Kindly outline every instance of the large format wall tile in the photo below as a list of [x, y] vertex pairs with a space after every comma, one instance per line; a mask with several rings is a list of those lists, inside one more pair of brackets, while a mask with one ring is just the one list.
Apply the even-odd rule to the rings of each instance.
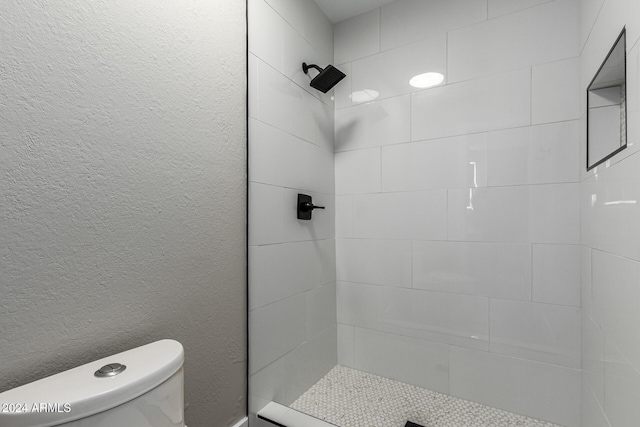
[[389, 193], [354, 195], [353, 227], [353, 237], [358, 238], [399, 239], [445, 240], [447, 236], [447, 195], [445, 190], [432, 190], [416, 192]]
[[531, 250], [528, 244], [456, 242], [439, 242], [413, 241], [413, 288], [473, 295], [522, 300], [531, 300]]
[[441, 139], [394, 145], [382, 148], [382, 191], [412, 191], [436, 188], [458, 188], [486, 186], [487, 182], [487, 133], [481, 133]]
[[385, 287], [382, 292], [383, 300], [383, 316], [382, 321], [384, 330], [393, 333], [443, 343], [484, 350], [489, 350], [489, 298], [412, 289]]
[[306, 293], [306, 340], [312, 339], [320, 334], [330, 328], [336, 328], [337, 320], [337, 295], [335, 283], [331, 283], [314, 288]]
[[338, 282], [337, 287], [337, 319], [338, 323], [371, 329], [382, 330], [383, 290], [382, 286], [357, 283], [342, 282]]
[[486, 20], [487, 14], [487, 0], [450, 0], [446, 1], [432, 0], [398, 0], [381, 7], [381, 50], [386, 50], [444, 33], [452, 29], [464, 27]]
[[[249, 247], [249, 254], [251, 261], [251, 268], [249, 272], [250, 287], [250, 309], [266, 305], [311, 289], [315, 287], [335, 281], [334, 265], [335, 251], [333, 239], [325, 240], [278, 244]], [[282, 264], [279, 269], [272, 266]]]
[[378, 148], [366, 149], [343, 152], [339, 152], [335, 154], [335, 190], [336, 194], [372, 193], [372, 192], [380, 192], [381, 156], [379, 147]]
[[532, 123], [537, 124], [578, 119], [581, 115], [580, 106], [581, 95], [580, 86], [580, 62], [579, 58], [568, 59], [532, 67]]
[[490, 306], [490, 327], [491, 333], [490, 342], [491, 352], [579, 369], [581, 368], [581, 361], [580, 308], [573, 307], [518, 301], [492, 299]]
[[334, 26], [334, 61], [339, 64], [353, 61], [353, 60], [374, 54], [380, 52], [380, 9], [374, 9], [370, 11], [339, 23]]
[[488, 0], [488, 11], [489, 19], [508, 14], [539, 5], [554, 0]]
[[257, 119], [284, 131], [329, 150], [333, 150], [333, 114], [332, 107], [328, 106], [279, 72], [263, 62], [258, 63], [258, 106]]
[[250, 181], [290, 188], [308, 189], [313, 191], [331, 194], [334, 190], [334, 168], [333, 153], [272, 126], [253, 119], [249, 119], [249, 131], [251, 135], [249, 165], [251, 172]]
[[387, 98], [420, 90], [410, 85], [410, 80], [415, 76], [429, 72], [435, 72], [446, 76], [446, 59], [447, 55], [446, 48], [446, 34], [441, 35], [387, 51], [352, 62], [352, 92], [375, 90], [379, 94], [378, 99]]
[[640, 418], [640, 405], [637, 404], [640, 399], [640, 374], [628, 361], [616, 346], [605, 338], [605, 386], [604, 409], [612, 427], [633, 426]]
[[283, 243], [283, 230], [284, 202], [284, 189], [280, 187], [250, 182], [249, 187], [248, 201], [249, 207], [249, 245], [257, 245], [279, 243]]
[[448, 230], [449, 239], [463, 241], [556, 243], [577, 244], [579, 240], [579, 223], [580, 213], [578, 199], [578, 184], [558, 184], [552, 185], [477, 188], [473, 189], [449, 189]]
[[[302, 73], [301, 62], [314, 63], [324, 67], [333, 60], [333, 27], [313, 0], [250, 0], [248, 4], [249, 34], [248, 86], [249, 122], [249, 288], [250, 370], [250, 410], [252, 414], [272, 400], [288, 405], [333, 367], [337, 361], [335, 239], [335, 196], [333, 102], [330, 94], [323, 94], [309, 86], [310, 76]], [[314, 212], [313, 221], [299, 221], [296, 217], [297, 193], [311, 194], [316, 204], [326, 206], [326, 210]]]
[[488, 75], [574, 57], [578, 55], [578, 23], [579, 13], [577, 0], [557, 0], [543, 5], [493, 19], [449, 33], [449, 82], [462, 81]]
[[342, 239], [337, 239], [336, 244], [337, 266], [337, 279], [342, 281], [366, 283], [393, 286], [412, 287], [411, 255], [412, 251], [411, 241], [407, 240]]
[[[447, 345], [360, 328], [355, 328], [355, 368], [361, 370], [403, 382], [447, 394], [449, 390], [448, 377], [448, 349]], [[402, 363], [397, 362], [402, 359]]]
[[593, 394], [593, 397], [601, 407], [604, 407], [605, 369], [605, 349], [604, 334], [599, 325], [597, 325], [589, 315], [583, 313], [582, 320], [582, 357], [583, 381]]
[[409, 141], [411, 136], [410, 95], [405, 95], [342, 109], [335, 111], [335, 151], [341, 151], [395, 144]]
[[333, 50], [333, 30], [331, 22], [326, 18], [321, 10], [314, 1], [288, 0], [264, 0], [269, 4], [283, 17], [292, 28], [313, 46], [313, 48], [320, 52], [323, 57], [331, 57]]
[[249, 10], [248, 17], [248, 25], [251, 31], [248, 31], [248, 48], [251, 53], [278, 71], [282, 71], [283, 49], [283, 40], [284, 28], [286, 24], [280, 15], [268, 4], [263, 0], [249, 0], [248, 5]]
[[529, 126], [491, 132], [488, 136], [487, 168], [488, 182], [490, 186], [578, 182], [580, 177], [579, 168], [579, 156], [580, 134], [578, 120], [565, 122], [534, 126]]
[[533, 244], [532, 263], [533, 301], [547, 303], [581, 307], [581, 260], [580, 245], [543, 245]]
[[254, 310], [249, 312], [249, 326], [252, 332], [250, 339], [250, 344], [252, 351], [249, 356], [250, 373], [254, 373], [271, 363], [303, 343], [306, 337], [306, 299], [304, 294], [300, 294]]
[[582, 220], [581, 235], [583, 244], [633, 259], [640, 260], [640, 222], [636, 220], [640, 214], [640, 155], [635, 154], [617, 163], [582, 182], [581, 189], [581, 204]]
[[530, 69], [526, 68], [502, 74], [439, 87], [412, 94], [411, 133], [412, 140], [422, 140], [524, 126], [530, 125]]
[[579, 370], [474, 350], [450, 346], [450, 393], [454, 396], [560, 424], [569, 427], [580, 427], [580, 398], [581, 374]]

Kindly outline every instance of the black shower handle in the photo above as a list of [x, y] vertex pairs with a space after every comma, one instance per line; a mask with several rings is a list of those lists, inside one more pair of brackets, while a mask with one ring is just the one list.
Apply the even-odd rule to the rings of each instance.
[[304, 202], [300, 204], [300, 210], [303, 212], [307, 212], [312, 211], [315, 209], [325, 209], [325, 207], [323, 206], [317, 206], [310, 202]]

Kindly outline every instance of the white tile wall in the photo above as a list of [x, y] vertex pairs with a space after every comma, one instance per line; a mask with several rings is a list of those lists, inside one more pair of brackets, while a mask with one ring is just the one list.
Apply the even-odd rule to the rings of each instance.
[[[378, 373], [382, 376], [443, 393], [448, 393], [449, 389], [448, 384], [449, 364], [448, 346], [442, 344], [360, 328], [355, 328], [355, 368], [363, 371]], [[402, 363], [397, 362], [402, 359]]]
[[439, 188], [457, 188], [482, 187], [487, 185], [487, 133], [480, 133], [448, 138], [382, 147], [382, 191], [388, 192], [397, 191], [412, 191]]
[[248, 26], [252, 30], [248, 32], [248, 39], [249, 51], [258, 58], [277, 70], [282, 72], [283, 50], [283, 39], [285, 22], [279, 14], [264, 0], [249, 0], [248, 5], [250, 12], [248, 15]]
[[324, 56], [331, 57], [333, 49], [333, 31], [331, 23], [324, 15], [315, 2], [304, 0], [264, 0], [276, 10], [299, 35], [307, 41], [318, 51]]
[[430, 190], [430, 191], [387, 193], [354, 195], [353, 225], [353, 238], [394, 239], [446, 240], [447, 231], [447, 195], [445, 190]]
[[493, 299], [490, 304], [491, 352], [532, 360], [579, 369], [581, 368], [581, 361], [580, 308], [528, 302]]
[[532, 258], [533, 282], [533, 301], [545, 303], [565, 305], [580, 307], [581, 303], [581, 260], [580, 245], [551, 245], [535, 244], [533, 248]]
[[337, 68], [347, 75], [345, 77], [333, 90], [334, 96], [334, 104], [336, 109], [339, 109], [351, 106], [352, 104], [352, 66], [350, 62], [345, 64], [338, 64]]
[[374, 90], [379, 93], [379, 99], [405, 94], [419, 90], [409, 84], [411, 78], [417, 75], [429, 72], [436, 72], [446, 76], [446, 45], [447, 41], [445, 33], [440, 35], [404, 46], [383, 52], [352, 62], [352, 92]]
[[382, 7], [381, 12], [381, 50], [387, 50], [419, 40], [445, 33], [450, 30], [467, 26], [485, 20], [487, 16], [487, 0], [450, 0], [445, 2], [436, 0], [398, 0]]
[[353, 236], [353, 195], [336, 195], [335, 199], [336, 207], [336, 219], [335, 228], [336, 238], [348, 238]]
[[450, 391], [453, 396], [481, 403], [490, 406], [497, 406], [514, 412], [539, 418], [569, 427], [580, 427], [580, 370], [474, 350], [451, 346], [449, 350], [450, 354]]
[[384, 330], [395, 334], [420, 338], [427, 340], [483, 350], [488, 350], [489, 321], [489, 298], [401, 288], [385, 287], [382, 293], [383, 302], [382, 321]]
[[337, 362], [337, 351], [336, 347], [337, 339], [336, 327], [331, 327], [299, 346], [285, 356], [285, 364], [287, 387], [287, 393], [286, 404], [290, 404], [294, 401], [334, 367]]
[[582, 360], [583, 378], [584, 386], [588, 387], [598, 405], [603, 408], [604, 407], [605, 361], [605, 349], [604, 334], [602, 330], [588, 314], [583, 314], [582, 319]]
[[638, 117], [630, 105], [637, 105], [637, 84], [640, 73], [637, 61], [637, 41], [640, 36], [640, 9], [637, 2], [624, 0], [582, 0], [580, 38], [582, 50], [581, 59], [581, 91], [585, 88], [624, 25], [627, 29], [627, 74], [628, 88], [636, 87], [630, 92], [635, 99], [629, 99], [627, 122], [629, 128], [628, 147], [609, 161], [588, 173], [583, 168], [581, 187], [581, 225], [583, 271], [582, 278], [583, 330], [582, 338], [583, 376], [583, 426], [620, 426], [637, 424], [638, 414], [637, 401], [640, 389], [640, 344], [638, 339], [640, 284], [640, 256], [638, 245], [640, 234], [638, 208], [640, 177], [638, 173]]
[[336, 151], [341, 151], [381, 146], [409, 141], [411, 129], [410, 120], [410, 95], [405, 95], [377, 101], [338, 110], [335, 113], [335, 131]]
[[348, 62], [380, 52], [380, 9], [374, 9], [370, 11], [351, 19], [339, 23], [334, 26], [334, 59], [336, 63], [343, 63]]
[[335, 283], [330, 283], [313, 289], [306, 293], [306, 339], [309, 340], [330, 328], [335, 328], [337, 323], [337, 295]]
[[640, 417], [640, 407], [637, 403], [640, 398], [640, 375], [636, 369], [631, 366], [623, 354], [613, 343], [609, 342], [605, 339], [605, 385], [604, 410], [612, 426], [617, 426], [634, 425]]
[[580, 177], [579, 168], [582, 163], [579, 158], [579, 145], [580, 139], [579, 120], [559, 123], [523, 127], [492, 132], [488, 133], [488, 150], [487, 155], [488, 185], [493, 186], [536, 184], [567, 182], [578, 182]]
[[531, 69], [525, 68], [516, 71], [434, 88], [413, 94], [411, 104], [411, 134], [412, 140], [434, 139], [448, 136], [459, 135], [530, 125]]
[[[275, 69], [260, 61], [258, 65], [258, 106], [257, 119], [302, 139], [332, 151], [333, 121], [332, 108], [322, 102]], [[275, 104], [279, 108], [274, 108]]]
[[499, 242], [569, 243], [574, 244], [579, 242], [579, 225], [578, 184], [557, 184], [551, 185], [500, 187], [449, 190], [448, 211], [449, 221], [448, 230], [449, 240]]
[[581, 98], [580, 83], [580, 61], [578, 57], [532, 67], [532, 123], [534, 124], [573, 120], [580, 117], [580, 102]]
[[383, 286], [356, 283], [342, 282], [338, 282], [337, 287], [337, 319], [338, 323], [372, 329], [382, 330], [382, 319], [381, 315], [383, 308]]
[[257, 245], [275, 243], [279, 243], [283, 241], [283, 218], [285, 210], [284, 207], [284, 189], [280, 187], [250, 182], [249, 185], [249, 206], [261, 207], [258, 209], [250, 209], [249, 214], [249, 245]]
[[[428, 365], [445, 369], [463, 350], [473, 370], [497, 372], [497, 387], [491, 376], [459, 370], [447, 380], [432, 372], [432, 387], [468, 389], [473, 391], [463, 397], [568, 425], [579, 426], [580, 408], [580, 328], [581, 271], [580, 228], [580, 149], [581, 135], [578, 0], [398, 0], [336, 26], [336, 62], [353, 74], [336, 99], [336, 218], [338, 287], [339, 359], [359, 369], [413, 383], [430, 383], [415, 376]], [[412, 73], [442, 69], [447, 79], [438, 87], [418, 91], [406, 84]], [[377, 91], [377, 99], [357, 105], [349, 97], [352, 91]], [[422, 357], [420, 363], [404, 353], [410, 349]], [[434, 345], [449, 352], [423, 352]], [[506, 375], [500, 372], [502, 363], [508, 366]], [[396, 360], [408, 360], [406, 367]]]
[[579, 13], [577, 0], [557, 0], [467, 27], [449, 33], [449, 82], [456, 82], [564, 59], [578, 56], [578, 25]]
[[[250, 112], [257, 151], [251, 169], [250, 203], [266, 210], [250, 215], [250, 255], [264, 271], [288, 250], [338, 236], [336, 310], [330, 310], [336, 269], [329, 264], [330, 273], [302, 285], [296, 278], [307, 260], [304, 249], [294, 270], [264, 273], [264, 288], [251, 289], [253, 314], [274, 316], [264, 309], [298, 298], [303, 308], [302, 343], [285, 342], [286, 354], [268, 348], [260, 373], [272, 378], [292, 366], [284, 381], [286, 401], [333, 361], [466, 398], [570, 426], [579, 426], [580, 373], [577, 369], [580, 351], [587, 354], [589, 384], [582, 394], [604, 406], [605, 394], [617, 401], [591, 413], [621, 426], [635, 415], [626, 396], [636, 395], [634, 371], [640, 366], [640, 343], [630, 338], [639, 334], [630, 326], [631, 298], [640, 305], [638, 268], [640, 232], [636, 203], [613, 203], [638, 199], [637, 155], [578, 184], [583, 162], [579, 147], [583, 142], [581, 104], [586, 67], [599, 66], [600, 58], [625, 21], [640, 10], [628, 0], [399, 0], [337, 25], [333, 37], [327, 34], [327, 21], [311, 19], [317, 6], [296, 0], [264, 0], [257, 3], [267, 16], [250, 39]], [[334, 63], [349, 75], [335, 90], [335, 126], [330, 98], [311, 91], [296, 65], [303, 55]], [[316, 204], [326, 203], [328, 211], [315, 211], [312, 224], [301, 224], [289, 215], [299, 188], [313, 194]], [[412, 93], [405, 77], [424, 67], [443, 69], [447, 79], [442, 86]], [[378, 100], [354, 106], [350, 93], [367, 89], [379, 91]], [[594, 298], [580, 347], [579, 305]], [[637, 146], [633, 111], [630, 107], [630, 143]], [[640, 29], [629, 24], [630, 47], [636, 43]], [[266, 397], [282, 395], [281, 388], [261, 393]], [[335, 198], [332, 153], [335, 145]], [[577, 60], [583, 41], [586, 47], [584, 56]], [[630, 89], [638, 77], [631, 71]], [[604, 358], [604, 342], [612, 342]], [[338, 321], [337, 330], [331, 326], [334, 314]], [[605, 378], [604, 359], [610, 368]]]
[[413, 287], [423, 289], [472, 295], [523, 300], [531, 300], [531, 248], [529, 244], [454, 242], [439, 242], [413, 241]]
[[370, 149], [364, 149], [335, 153], [335, 166], [336, 186], [335, 191], [337, 195], [361, 193], [371, 193], [380, 191], [381, 157], [380, 148], [374, 148]]
[[529, 8], [548, 2], [553, 0], [488, 0], [488, 14], [490, 19], [493, 18]]
[[366, 283], [391, 286], [406, 287], [412, 287], [412, 252], [411, 241], [407, 240], [342, 239], [337, 239], [336, 243], [337, 269], [337, 279], [342, 281]]
[[250, 373], [254, 373], [258, 371], [305, 342], [306, 334], [306, 299], [304, 294], [297, 295], [250, 311], [249, 316], [249, 327], [251, 331], [252, 346], [255, 350], [250, 353], [249, 359]]
[[[249, 313], [250, 366], [249, 408], [253, 415], [271, 400], [289, 404], [337, 364], [337, 317], [335, 253], [335, 190], [333, 112], [331, 93], [325, 95], [309, 87], [309, 77], [301, 71], [301, 62], [316, 63], [323, 67], [333, 61], [333, 27], [312, 0], [251, 0], [248, 5], [249, 33], [249, 216]], [[315, 204], [327, 206], [325, 211], [315, 211], [311, 222], [296, 220], [296, 200], [298, 192], [312, 195]]]
[[354, 326], [342, 324], [338, 324], [337, 330], [338, 336], [338, 364], [343, 366], [352, 368], [355, 366], [354, 353]]
[[[252, 261], [249, 276], [251, 287], [250, 309], [256, 308], [335, 281], [335, 251], [333, 239], [324, 240], [256, 246], [250, 246], [249, 251], [249, 256]], [[287, 259], [287, 263], [279, 268], [272, 267], [279, 264]]]

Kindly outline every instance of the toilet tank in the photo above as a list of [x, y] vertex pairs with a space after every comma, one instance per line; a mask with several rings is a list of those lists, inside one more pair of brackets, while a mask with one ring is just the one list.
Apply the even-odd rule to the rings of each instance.
[[0, 394], [0, 427], [51, 427], [55, 426], [76, 427], [184, 427], [184, 413], [183, 370], [184, 354], [182, 344], [173, 340], [163, 340], [107, 357], [5, 392]]

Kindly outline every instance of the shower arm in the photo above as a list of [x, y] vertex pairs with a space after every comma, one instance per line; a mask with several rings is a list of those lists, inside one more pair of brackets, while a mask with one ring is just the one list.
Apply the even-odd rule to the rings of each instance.
[[309, 74], [308, 73], [309, 68], [314, 68], [319, 71], [317, 72], [322, 72], [323, 70], [324, 69], [315, 64], [309, 64], [303, 63], [302, 66], [302, 68], [305, 74]]

